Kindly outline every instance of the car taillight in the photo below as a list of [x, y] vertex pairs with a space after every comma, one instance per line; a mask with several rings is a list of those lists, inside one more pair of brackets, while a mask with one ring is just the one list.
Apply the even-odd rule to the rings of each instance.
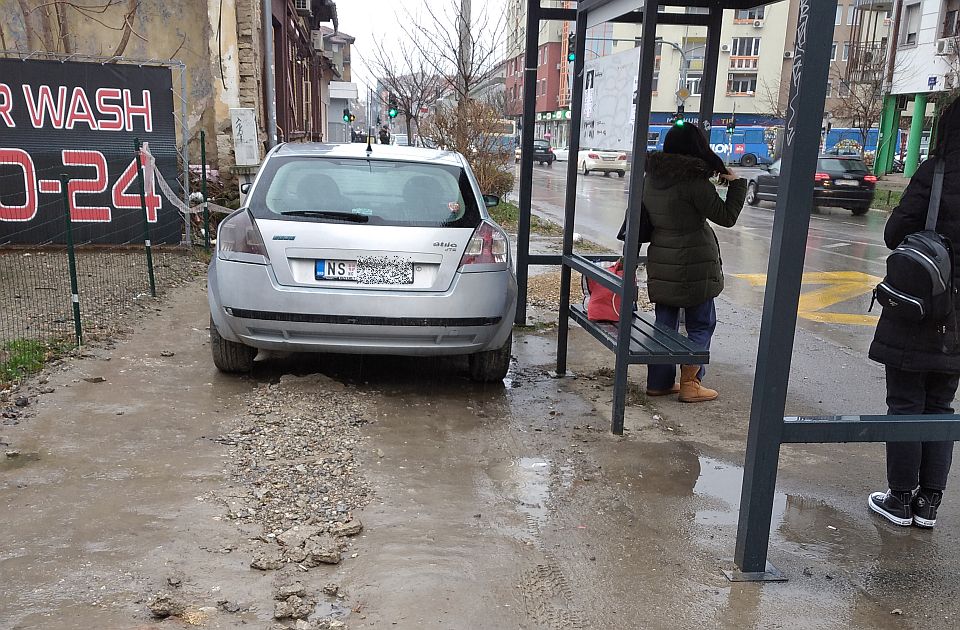
[[815, 181], [817, 182], [821, 182], [828, 181], [831, 179], [830, 175], [826, 173], [818, 172], [819, 173], [815, 173]]
[[875, 176], [871, 175], [867, 175], [863, 177], [863, 181], [865, 182], [872, 183], [876, 183], [879, 179]]
[[217, 246], [218, 250], [218, 257], [222, 259], [263, 264], [269, 264], [269, 257], [263, 240], [249, 212], [245, 209], [231, 216], [220, 224]]
[[506, 237], [501, 231], [491, 224], [485, 221], [477, 227], [468, 243], [460, 264], [461, 268], [471, 265], [488, 264], [506, 264], [508, 256], [508, 242]]
[[618, 160], [625, 161], [627, 158], [626, 154], [621, 154], [618, 156]]
[[598, 154], [594, 153], [589, 153], [587, 157], [590, 159], [596, 160], [600, 159], [600, 156]]

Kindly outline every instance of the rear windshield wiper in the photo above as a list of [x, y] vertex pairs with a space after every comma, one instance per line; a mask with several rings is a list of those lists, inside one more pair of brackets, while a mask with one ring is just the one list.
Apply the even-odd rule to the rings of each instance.
[[369, 216], [350, 212], [346, 212], [319, 210], [292, 210], [279, 213], [286, 216], [293, 216], [312, 217], [336, 219], [359, 223], [365, 223], [369, 222]]

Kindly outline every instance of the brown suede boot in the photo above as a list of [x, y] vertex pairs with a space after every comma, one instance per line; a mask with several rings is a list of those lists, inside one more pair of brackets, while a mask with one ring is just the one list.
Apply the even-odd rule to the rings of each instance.
[[701, 366], [695, 365], [682, 365], [681, 370], [679, 401], [689, 403], [702, 402], [715, 400], [718, 396], [718, 392], [702, 386], [698, 374]]

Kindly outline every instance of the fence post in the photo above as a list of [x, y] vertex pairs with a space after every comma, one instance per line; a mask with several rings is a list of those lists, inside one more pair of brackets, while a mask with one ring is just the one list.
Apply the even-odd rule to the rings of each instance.
[[72, 220], [68, 187], [69, 177], [65, 174], [61, 174], [60, 181], [65, 211], [66, 225], [66, 238], [68, 261], [68, 268], [70, 277], [72, 309], [76, 336], [78, 346], [82, 346], [82, 328], [79, 299], [78, 284], [74, 244], [72, 232]]
[[202, 171], [201, 187], [203, 199], [203, 214], [204, 236], [204, 243], [205, 251], [209, 254], [210, 248], [210, 217], [208, 205], [207, 186], [207, 165], [205, 149], [205, 130], [200, 130], [200, 139]]
[[141, 143], [139, 138], [135, 138], [135, 156], [138, 174], [139, 193], [143, 215], [143, 227], [145, 247], [151, 296], [156, 298], [156, 288], [149, 225], [149, 219], [146, 206], [145, 191], [145, 183], [141, 157]]

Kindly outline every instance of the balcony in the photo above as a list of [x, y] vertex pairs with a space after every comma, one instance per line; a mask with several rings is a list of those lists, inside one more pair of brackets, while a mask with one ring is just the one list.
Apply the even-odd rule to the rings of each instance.
[[851, 43], [847, 67], [846, 80], [851, 83], [866, 83], [881, 80], [885, 73], [887, 57], [886, 42], [865, 42], [861, 43]]
[[732, 71], [741, 72], [754, 73], [758, 72], [759, 57], [755, 56], [731, 56], [729, 69]]
[[894, 3], [893, 0], [857, 0], [855, 6], [857, 10], [866, 11], [892, 11]]

